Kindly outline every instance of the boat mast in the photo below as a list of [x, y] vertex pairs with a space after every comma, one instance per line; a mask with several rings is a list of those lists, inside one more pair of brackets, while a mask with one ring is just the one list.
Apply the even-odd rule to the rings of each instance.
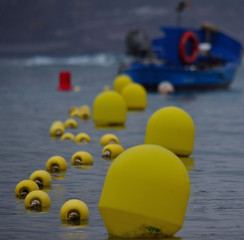
[[189, 6], [190, 4], [190, 2], [182, 1], [183, 0], [178, 0], [177, 6], [176, 9], [177, 19], [177, 23], [176, 21], [177, 26], [181, 26], [181, 14], [185, 8]]

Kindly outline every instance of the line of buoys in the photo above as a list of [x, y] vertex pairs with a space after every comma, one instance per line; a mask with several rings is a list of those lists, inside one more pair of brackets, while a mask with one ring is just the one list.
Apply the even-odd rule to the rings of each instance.
[[147, 102], [147, 94], [145, 89], [141, 84], [135, 83], [130, 83], [123, 88], [121, 92], [122, 97], [124, 98], [127, 104], [127, 109], [130, 110], [143, 110], [146, 108]]
[[88, 120], [90, 117], [90, 110], [89, 106], [85, 105], [83, 105], [82, 107], [81, 105], [80, 112], [80, 119], [84, 120]]
[[25, 207], [34, 211], [44, 211], [48, 209], [51, 205], [51, 200], [48, 194], [41, 190], [34, 190], [27, 195], [25, 199]]
[[93, 106], [93, 120], [95, 124], [97, 127], [112, 126], [118, 126], [122, 125], [123, 126], [126, 121], [126, 117], [127, 111], [126, 103], [122, 96], [118, 93], [114, 91], [107, 91], [99, 94], [94, 101]]
[[78, 124], [77, 124], [76, 120], [75, 120], [71, 118], [70, 118], [66, 120], [64, 125], [66, 129], [67, 128], [78, 128]]
[[74, 153], [71, 159], [72, 166], [73, 165], [93, 165], [93, 158], [91, 154], [87, 152], [83, 151], [79, 151], [79, 152]]
[[30, 192], [35, 190], [39, 190], [39, 185], [38, 187], [37, 183], [32, 180], [23, 180], [17, 184], [15, 190], [15, 196], [18, 198], [25, 198]]
[[67, 162], [63, 157], [59, 156], [53, 156], [47, 160], [46, 165], [46, 170], [50, 172], [57, 172], [64, 171], [66, 170], [68, 165], [67, 166]]
[[100, 142], [100, 144], [103, 146], [110, 144], [116, 143], [114, 144], [119, 144], [119, 140], [117, 136], [113, 134], [105, 134], [101, 137]]
[[63, 140], [75, 140], [75, 136], [71, 133], [67, 132], [68, 133], [64, 133], [61, 137], [60, 139]]
[[57, 137], [59, 137], [63, 135], [64, 133], [64, 124], [60, 121], [57, 121], [53, 122], [50, 128], [50, 136]]
[[149, 238], [170, 236], [176, 233], [182, 226], [190, 192], [190, 181], [186, 169], [180, 159], [173, 153], [165, 148], [155, 145], [146, 144], [133, 147], [125, 151], [118, 156], [111, 165], [107, 173], [104, 185], [98, 207], [105, 225], [110, 236], [116, 237], [137, 238]]
[[90, 136], [88, 134], [84, 133], [80, 133], [76, 135], [75, 140], [77, 143], [82, 143], [83, 144], [92, 142], [91, 141]]
[[30, 176], [30, 180], [32, 180], [36, 183], [37, 183], [40, 189], [43, 188], [48, 187], [50, 186], [52, 181], [51, 176], [47, 171], [41, 170], [37, 170], [33, 172]]
[[73, 199], [66, 201], [62, 206], [60, 210], [60, 217], [62, 221], [66, 221], [72, 223], [72, 222], [83, 221], [88, 220], [89, 216], [89, 210], [87, 206], [83, 201], [76, 199]]
[[124, 149], [121, 145], [117, 144], [109, 144], [105, 146], [102, 150], [102, 155], [104, 159], [107, 159], [112, 160], [116, 158], [116, 157], [124, 151]]
[[146, 129], [145, 142], [147, 144], [153, 144], [162, 146], [172, 151], [177, 155], [182, 156], [189, 156], [193, 152], [195, 129], [194, 124], [192, 119], [188, 113], [178, 107], [174, 107], [165, 107], [158, 110], [152, 115], [148, 121]]

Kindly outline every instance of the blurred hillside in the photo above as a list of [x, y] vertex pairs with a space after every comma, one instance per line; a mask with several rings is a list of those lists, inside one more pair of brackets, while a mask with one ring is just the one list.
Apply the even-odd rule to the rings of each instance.
[[[127, 32], [131, 29], [137, 27], [141, 28], [147, 31], [150, 37], [160, 36], [160, 33], [158, 29], [159, 25], [175, 25], [176, 19], [175, 8], [178, 0], [125, 0], [121, 1], [103, 0], [34, 0], [0, 0], [0, 56], [33, 55], [77, 55], [98, 52], [109, 52], [124, 53], [124, 39]], [[203, 21], [207, 21], [217, 25], [220, 29], [225, 30], [244, 43], [244, 29], [243, 25], [244, 19], [243, 9], [244, 4], [244, 0], [192, 0], [190, 7], [185, 10], [182, 16], [182, 25], [189, 26], [198, 27]]]

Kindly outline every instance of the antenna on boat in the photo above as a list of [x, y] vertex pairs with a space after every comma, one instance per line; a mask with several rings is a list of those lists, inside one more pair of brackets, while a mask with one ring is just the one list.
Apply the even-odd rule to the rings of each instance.
[[177, 20], [177, 25], [180, 26], [181, 26], [181, 14], [185, 8], [189, 6], [190, 4], [190, 2], [179, 0], [178, 0], [177, 7], [176, 6]]

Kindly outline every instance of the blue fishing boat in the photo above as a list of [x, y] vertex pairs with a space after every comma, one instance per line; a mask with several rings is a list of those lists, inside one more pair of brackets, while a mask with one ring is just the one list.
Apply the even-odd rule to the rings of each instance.
[[168, 82], [172, 84], [176, 90], [183, 89], [202, 89], [225, 88], [229, 86], [233, 79], [237, 69], [240, 64], [241, 60], [242, 47], [240, 42], [219, 30], [216, 26], [208, 23], [203, 23], [199, 29], [188, 28], [179, 26], [169, 27], [161, 27], [162, 36], [150, 41], [146, 33], [138, 29], [130, 31], [126, 38], [126, 42], [127, 54], [131, 57], [130, 61], [125, 62], [120, 66], [119, 73], [124, 73], [130, 76], [134, 81], [143, 85], [148, 89], [152, 90], [156, 90], [161, 82]]

